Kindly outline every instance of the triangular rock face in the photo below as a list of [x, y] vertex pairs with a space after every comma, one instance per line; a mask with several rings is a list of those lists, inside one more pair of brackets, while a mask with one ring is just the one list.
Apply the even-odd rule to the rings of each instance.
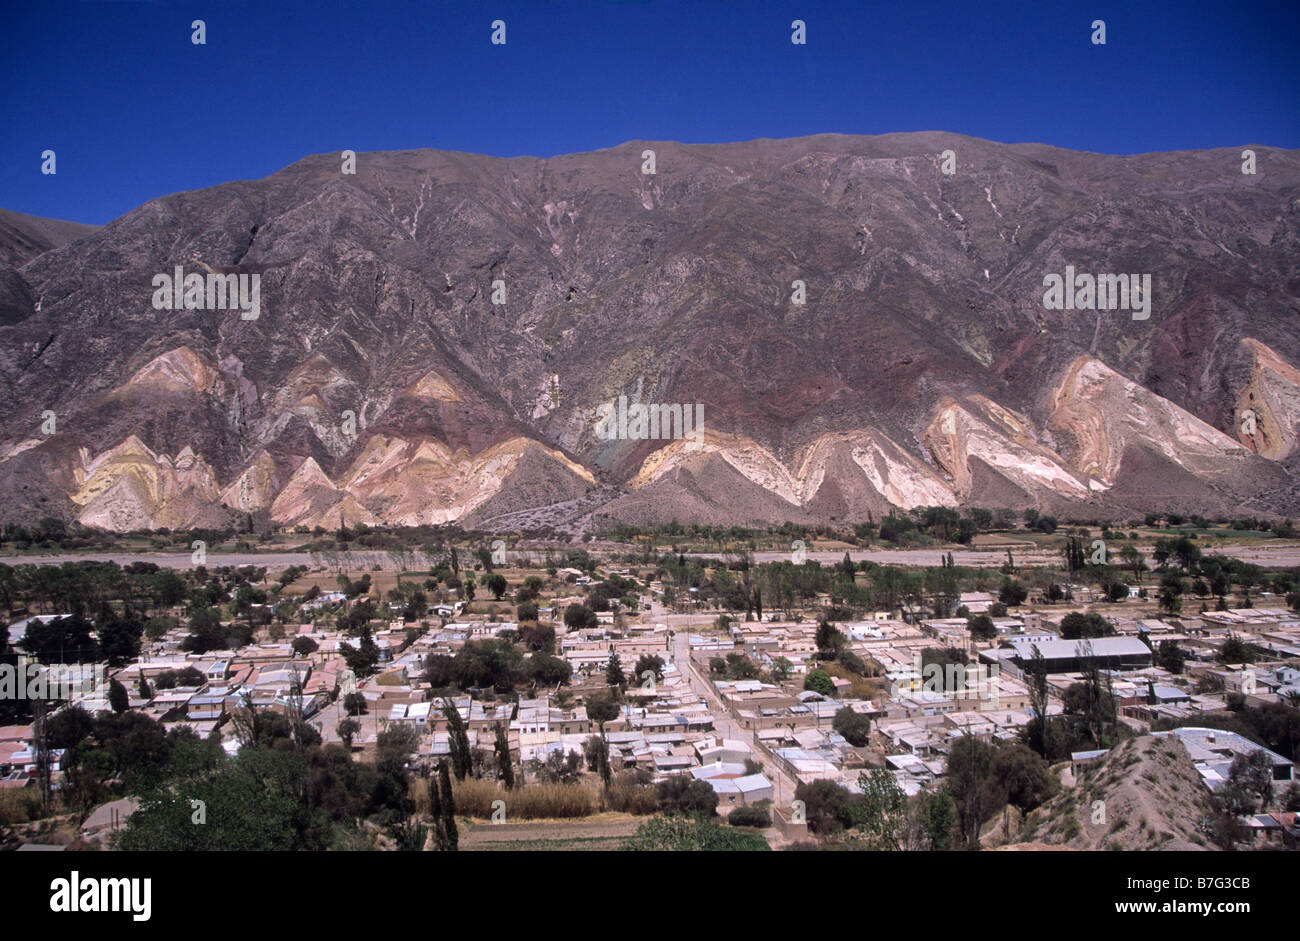
[[1236, 438], [1244, 445], [1264, 457], [1281, 461], [1297, 453], [1300, 436], [1300, 369], [1285, 361], [1277, 352], [1255, 339], [1247, 338], [1241, 342], [1251, 355], [1250, 382], [1242, 388], [1237, 400], [1236, 419], [1238, 423]]
[[[30, 523], [50, 513], [116, 529], [217, 525], [249, 514], [289, 525], [446, 523], [586, 529], [613, 521], [852, 522], [913, 506], [1034, 506], [1096, 519], [1160, 510], [1300, 515], [1300, 318], [1295, 317], [1300, 153], [1256, 148], [1269, 170], [1244, 183], [1229, 150], [1114, 157], [928, 133], [859, 137], [833, 135], [709, 146], [632, 142], [595, 153], [507, 160], [432, 151], [359, 154], [356, 175], [340, 176], [335, 155], [311, 156], [269, 177], [156, 199], [99, 230], [0, 214], [0, 434], [0, 517]], [[259, 276], [261, 316], [244, 321], [236, 309], [155, 311], [152, 278], [179, 265], [188, 273]], [[1067, 271], [1152, 275], [1151, 317], [1135, 321], [1127, 310], [1046, 309], [1043, 278]], [[704, 431], [685, 440], [598, 435], [597, 410], [620, 400], [702, 412]], [[961, 172], [945, 178], [938, 154], [957, 152]], [[659, 174], [643, 178], [640, 153], [654, 148]], [[803, 282], [804, 304], [792, 303], [793, 282]]]
[[1072, 364], [1056, 392], [1049, 425], [1055, 434], [1070, 441], [1075, 465], [1108, 487], [1115, 482], [1127, 447], [1140, 446], [1199, 477], [1229, 474], [1249, 456], [1247, 451], [1231, 437], [1112, 370], [1099, 360], [1082, 356]]
[[236, 511], [247, 513], [259, 512], [269, 507], [280, 490], [280, 480], [274, 460], [264, 451], [260, 451], [255, 459], [245, 468], [221, 492], [221, 503]]
[[218, 378], [218, 371], [201, 356], [187, 346], [183, 346], [155, 358], [135, 373], [122, 388], [120, 392], [134, 392], [155, 393], [160, 390], [183, 391], [202, 393], [212, 388]]

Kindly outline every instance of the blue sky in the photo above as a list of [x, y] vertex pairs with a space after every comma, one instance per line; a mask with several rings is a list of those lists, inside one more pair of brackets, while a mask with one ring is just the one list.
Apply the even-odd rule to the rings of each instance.
[[[96, 0], [10, 3], [0, 33], [5, 108], [0, 137], [0, 208], [102, 224], [159, 195], [266, 175], [310, 153], [432, 147], [499, 155], [549, 155], [609, 147], [630, 139], [712, 142], [812, 134], [944, 130], [1005, 142], [1038, 141], [1075, 149], [1120, 154], [1252, 144], [1300, 148], [1300, 4], [1232, 2], [868, 2], [705, 0], [470, 2], [147, 2]], [[41, 151], [57, 153], [57, 175], [41, 175]], [[1106, 21], [1107, 45], [1090, 43], [1092, 20]], [[490, 44], [491, 21], [506, 21], [506, 45]], [[794, 19], [807, 23], [807, 45], [789, 42]], [[192, 45], [190, 22], [206, 22], [207, 45]]]

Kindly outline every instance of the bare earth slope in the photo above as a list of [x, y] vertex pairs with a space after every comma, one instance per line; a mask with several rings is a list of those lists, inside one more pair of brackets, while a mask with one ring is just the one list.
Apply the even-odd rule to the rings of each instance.
[[1025, 831], [1036, 842], [1087, 850], [1110, 849], [1135, 850], [1201, 850], [1214, 848], [1197, 828], [1204, 817], [1210, 813], [1210, 794], [1178, 737], [1172, 736], [1145, 736], [1120, 743], [1098, 764], [1089, 768], [1076, 788], [1068, 788], [1028, 815]]
[[[1300, 513], [1300, 273], [1300, 153], [1255, 147], [1261, 172], [1244, 176], [1234, 149], [1115, 157], [923, 132], [862, 138], [835, 135], [702, 146], [644, 142], [543, 160], [428, 151], [358, 154], [356, 175], [341, 174], [338, 154], [308, 157], [267, 178], [162, 197], [92, 232], [0, 215], [0, 383], [0, 515], [13, 520], [54, 514], [112, 528], [191, 526], [249, 513], [297, 525], [468, 521], [588, 528], [604, 522], [854, 520], [896, 505], [1020, 505], [1122, 518], [1142, 509]], [[183, 270], [261, 276], [261, 317], [244, 321], [237, 310], [154, 310], [152, 278]], [[1045, 310], [1043, 277], [1077, 272], [1152, 274], [1151, 318], [1135, 321], [1126, 310]], [[604, 440], [595, 434], [596, 408], [623, 395], [631, 402], [704, 406], [700, 441]], [[956, 151], [956, 174], [941, 173], [941, 152]], [[791, 304], [793, 281], [806, 283], [807, 304]], [[656, 151], [656, 175], [642, 174], [644, 150]]]

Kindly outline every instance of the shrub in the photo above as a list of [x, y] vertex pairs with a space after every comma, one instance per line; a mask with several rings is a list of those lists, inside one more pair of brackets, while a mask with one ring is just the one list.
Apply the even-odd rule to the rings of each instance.
[[732, 810], [728, 816], [727, 820], [730, 826], [764, 828], [771, 826], [771, 818], [769, 812], [764, 807], [753, 805], [743, 805]]
[[770, 849], [765, 839], [759, 834], [729, 829], [708, 818], [698, 820], [656, 817], [641, 826], [623, 845], [623, 849], [629, 851], [766, 851]]
[[0, 790], [0, 825], [11, 825], [28, 822], [37, 819], [41, 816], [41, 799], [38, 789], [31, 787]]
[[678, 775], [661, 782], [656, 787], [656, 794], [659, 811], [668, 814], [699, 814], [710, 817], [715, 814], [718, 800], [717, 794], [708, 782], [696, 780], [687, 775]]

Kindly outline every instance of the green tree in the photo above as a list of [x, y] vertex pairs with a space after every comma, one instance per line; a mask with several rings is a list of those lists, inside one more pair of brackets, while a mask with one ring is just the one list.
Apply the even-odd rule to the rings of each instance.
[[495, 600], [500, 601], [504, 595], [508, 587], [507, 579], [500, 574], [495, 572], [488, 575], [484, 580], [484, 584], [492, 593]]
[[535, 653], [529, 659], [526, 666], [526, 672], [529, 678], [535, 682], [548, 686], [553, 686], [569, 682], [572, 671], [571, 666], [566, 660], [543, 653]]
[[110, 680], [108, 698], [109, 704], [115, 713], [122, 713], [127, 711], [129, 707], [129, 697], [128, 692], [125, 687], [117, 679]]
[[1178, 642], [1173, 640], [1162, 640], [1157, 647], [1156, 656], [1156, 661], [1159, 666], [1172, 673], [1179, 674], [1183, 672], [1186, 658]]
[[604, 758], [600, 771], [603, 784], [608, 789], [611, 779], [611, 772], [608, 756], [608, 740], [606, 734], [606, 723], [615, 719], [621, 714], [621, 709], [617, 702], [609, 694], [600, 694], [587, 698], [586, 711], [589, 718], [597, 722], [601, 740], [604, 746]]
[[596, 613], [584, 604], [578, 603], [567, 606], [564, 613], [564, 622], [571, 632], [577, 632], [596, 629], [599, 623]]
[[627, 680], [621, 665], [619, 655], [615, 652], [611, 652], [607, 663], [606, 674], [606, 684], [621, 690], [626, 688]]
[[996, 798], [992, 798], [987, 783], [990, 776], [993, 758], [993, 747], [972, 736], [962, 736], [954, 742], [949, 756], [947, 772], [948, 786], [957, 810], [959, 830], [966, 845], [973, 848], [978, 845], [980, 827], [998, 805]]
[[[1273, 797], [1273, 769], [1271, 761], [1263, 750], [1255, 750], [1248, 756], [1239, 754], [1235, 756], [1229, 768], [1229, 783], [1235, 785], [1258, 800], [1258, 813], [1266, 810]], [[1257, 812], [1252, 805], [1249, 813]]]
[[1255, 661], [1256, 655], [1252, 645], [1246, 643], [1239, 635], [1230, 632], [1221, 646], [1216, 656], [1219, 662], [1226, 664], [1247, 664]]
[[938, 792], [923, 791], [916, 796], [916, 812], [925, 850], [946, 850], [951, 848], [953, 831], [957, 824], [956, 806], [951, 795], [945, 789]]
[[826, 671], [817, 669], [808, 673], [805, 678], [804, 689], [813, 691], [825, 696], [830, 697], [834, 695], [835, 689], [832, 679]]
[[972, 639], [980, 641], [990, 641], [997, 637], [997, 629], [992, 619], [986, 614], [981, 614], [968, 619], [967, 624]]
[[[139, 806], [128, 819], [116, 844], [120, 850], [186, 852], [225, 850], [248, 851], [324, 850], [323, 835], [326, 831], [306, 797], [308, 768], [303, 756], [290, 752], [256, 747], [242, 749], [235, 759], [220, 757], [215, 768], [205, 768], [193, 776], [173, 777], [139, 794]], [[202, 812], [202, 825], [195, 825], [196, 816]]]
[[1107, 636], [1115, 634], [1115, 628], [1109, 621], [1097, 614], [1085, 614], [1077, 612], [1072, 612], [1063, 618], [1061, 624], [1061, 637], [1068, 640]]
[[695, 779], [688, 775], [674, 775], [656, 785], [656, 804], [659, 812], [670, 815], [680, 814], [710, 817], [715, 814], [719, 796], [708, 782]]
[[1005, 800], [1024, 814], [1037, 807], [1055, 793], [1058, 784], [1047, 763], [1041, 756], [1026, 746], [1018, 743], [1008, 743], [1001, 746], [996, 750], [989, 768], [989, 776], [996, 794], [1005, 795]]
[[350, 718], [345, 718], [336, 725], [336, 733], [343, 742], [345, 749], [351, 750], [353, 740], [357, 732], [361, 731], [361, 725], [356, 719]]
[[832, 727], [834, 731], [841, 735], [854, 747], [862, 747], [868, 743], [871, 724], [869, 716], [856, 712], [850, 706], [844, 706], [837, 710], [833, 718]]
[[468, 728], [452, 699], [444, 698], [442, 702], [442, 709], [447, 722], [449, 735], [450, 757], [457, 780], [464, 780], [471, 770], [473, 759], [471, 747], [468, 738]]
[[100, 618], [98, 626], [98, 639], [101, 652], [110, 667], [119, 667], [139, 657], [143, 627], [143, 619], [129, 611], [118, 614], [106, 610], [105, 615]]
[[514, 773], [507, 734], [503, 724], [498, 721], [495, 725], [495, 737], [494, 748], [497, 758], [499, 775], [505, 789], [510, 790], [514, 788]]
[[1003, 583], [999, 595], [999, 602], [1010, 607], [1016, 607], [1026, 600], [1029, 591], [1024, 585], [1013, 579], [1006, 579]]
[[869, 847], [880, 850], [900, 850], [907, 827], [907, 799], [892, 772], [884, 768], [877, 768], [859, 774], [858, 782], [862, 797], [852, 804], [855, 827], [862, 832]]
[[458, 851], [458, 831], [455, 819], [455, 805], [450, 773], [447, 762], [440, 762], [438, 766], [440, 817], [440, 848], [446, 851]]
[[651, 673], [656, 683], [663, 681], [664, 660], [661, 656], [650, 654], [643, 654], [638, 658], [634, 670], [635, 679], [643, 683], [647, 673]]

